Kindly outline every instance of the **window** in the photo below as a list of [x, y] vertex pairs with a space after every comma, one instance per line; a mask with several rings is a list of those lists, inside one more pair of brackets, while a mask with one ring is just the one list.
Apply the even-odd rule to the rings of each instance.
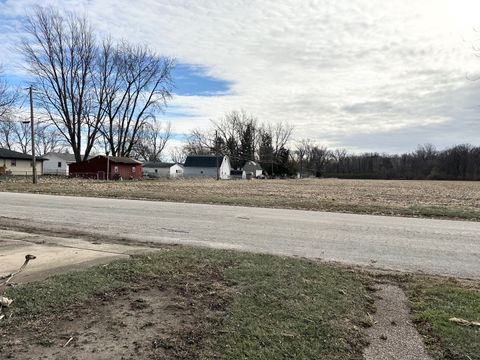
[[60, 168], [62, 167], [62, 163], [60, 162], [58, 162], [57, 167]]
[[132, 173], [135, 173], [136, 171], [136, 167], [132, 167]]
[[201, 171], [199, 172], [202, 174], [205, 172]]
[[155, 173], [158, 173], [158, 169], [155, 169]]
[[11, 165], [12, 167], [16, 167], [16, 159], [12, 159], [11, 161]]
[[181, 173], [181, 170], [176, 170], [176, 173], [179, 174]]
[[114, 168], [114, 172], [117, 173], [118, 173], [118, 166], [115, 166]]

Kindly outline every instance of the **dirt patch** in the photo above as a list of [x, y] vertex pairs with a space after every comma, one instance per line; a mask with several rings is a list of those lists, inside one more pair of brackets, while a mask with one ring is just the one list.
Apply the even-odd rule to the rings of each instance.
[[369, 339], [370, 345], [364, 350], [365, 360], [394, 360], [398, 359], [407, 360], [432, 360], [427, 354], [421, 337], [412, 323], [410, 318], [410, 314], [406, 304], [406, 298], [404, 293], [398, 286], [383, 284], [378, 289], [375, 295], [375, 303], [377, 310], [372, 320], [374, 325], [368, 329], [367, 332]]
[[78, 360], [97, 359], [194, 359], [201, 352], [203, 335], [207, 329], [213, 308], [218, 310], [220, 304], [217, 298], [209, 296], [202, 296], [201, 291], [194, 300], [179, 288], [165, 286], [157, 280], [132, 289], [125, 289], [110, 293], [101, 294], [84, 302], [69, 307], [60, 314], [45, 316], [32, 320], [11, 318], [0, 330], [0, 351], [3, 359], [32, 359], [32, 356], [39, 359], [74, 359]]

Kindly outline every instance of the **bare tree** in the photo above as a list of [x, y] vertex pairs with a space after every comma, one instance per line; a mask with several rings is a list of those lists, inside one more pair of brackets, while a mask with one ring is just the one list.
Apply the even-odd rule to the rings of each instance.
[[156, 114], [162, 111], [171, 97], [172, 82], [171, 74], [174, 64], [174, 59], [159, 56], [147, 47], [135, 46], [124, 41], [119, 46], [113, 46], [106, 41], [103, 46], [101, 63], [103, 71], [103, 80], [106, 85], [104, 93], [97, 89], [100, 101], [105, 103], [105, 120], [101, 128], [102, 134], [108, 142], [111, 154], [115, 156], [129, 156], [138, 142], [140, 133], [148, 127], [149, 122], [154, 123]]
[[10, 110], [3, 118], [0, 122], [0, 147], [5, 148], [12, 150], [17, 150], [27, 154], [30, 151], [31, 135], [30, 125], [23, 123], [22, 119], [19, 115], [15, 116]]
[[50, 124], [43, 124], [45, 123], [36, 125], [35, 133], [36, 141], [35, 140], [36, 152], [39, 155], [44, 155], [51, 152], [61, 152], [65, 150], [65, 142], [63, 138], [56, 128]]
[[0, 147], [3, 148], [12, 149], [14, 146], [14, 129], [15, 125], [12, 121], [11, 116], [11, 109], [15, 101], [15, 97], [12, 93], [9, 86], [7, 82], [4, 78], [2, 74], [2, 69], [0, 66]]
[[23, 153], [27, 153], [31, 150], [30, 146], [31, 142], [31, 134], [30, 123], [27, 124], [22, 121], [23, 119], [19, 116], [14, 116], [14, 114], [9, 111], [9, 113], [5, 115], [0, 123], [0, 147], [5, 148], [12, 150], [17, 150]]
[[335, 149], [331, 154], [333, 160], [335, 161], [336, 165], [336, 170], [337, 174], [343, 171], [343, 170], [348, 154], [347, 150], [343, 148], [339, 148], [341, 149]]
[[0, 148], [4, 148], [6, 149], [13, 150], [13, 149], [15, 145], [15, 134], [14, 130], [15, 126], [15, 123], [9, 119], [3, 118], [0, 122]]
[[300, 166], [300, 170], [301, 174], [312, 174], [318, 177], [321, 176], [330, 160], [336, 158], [333, 154], [328, 148], [324, 146], [320, 146], [316, 144], [310, 139], [303, 139], [297, 143], [297, 148], [296, 153], [298, 162]]
[[315, 145], [309, 149], [308, 158], [310, 168], [314, 173], [316, 177], [320, 177], [324, 171], [326, 166], [331, 158], [331, 152], [324, 146], [319, 146]]
[[286, 148], [289, 141], [292, 135], [294, 129], [293, 125], [286, 122], [279, 122], [274, 125], [268, 127], [272, 135], [272, 143], [274, 150], [275, 154], [279, 152], [281, 148]]
[[15, 94], [11, 90], [5, 78], [4, 78], [2, 69], [0, 66], [0, 121], [7, 121], [6, 117], [7, 117], [11, 109], [11, 108], [15, 101]]
[[[279, 122], [275, 124], [265, 124], [261, 127], [259, 132], [261, 135], [262, 149], [261, 153], [262, 153], [261, 159], [265, 168], [266, 162], [270, 162], [270, 175], [273, 176], [279, 169], [279, 164], [285, 162], [285, 157], [288, 150], [287, 145], [292, 135], [294, 128], [292, 125], [287, 122]], [[269, 152], [268, 149], [272, 149]]]
[[212, 154], [218, 151], [221, 154], [228, 155], [233, 167], [237, 168], [243, 165], [247, 160], [255, 160], [260, 137], [259, 127], [255, 118], [243, 111], [231, 111], [218, 120], [211, 120], [213, 127], [206, 131], [194, 130], [190, 135], [188, 142], [184, 148], [186, 153], [199, 155]]
[[216, 133], [218, 137], [217, 142], [222, 153], [230, 156], [231, 161], [235, 167], [240, 167], [246, 161], [255, 159], [255, 155], [259, 134], [257, 120], [245, 111], [232, 111], [226, 114], [223, 118], [218, 121], [212, 121]]
[[13, 128], [14, 138], [15, 144], [22, 153], [28, 153], [31, 149], [31, 131], [30, 124], [19, 121], [15, 121], [13, 124]]
[[172, 135], [171, 124], [169, 122], [164, 125], [160, 121], [156, 121], [153, 123], [147, 123], [140, 132], [138, 138], [134, 151], [138, 158], [140, 158], [146, 161], [160, 161], [165, 148]]
[[170, 157], [173, 162], [177, 163], [182, 164], [185, 162], [187, 154], [185, 153], [184, 148], [180, 147], [174, 147], [170, 152]]
[[28, 37], [24, 39], [20, 49], [25, 59], [27, 70], [34, 76], [36, 89], [35, 94], [36, 100], [45, 111], [52, 122], [70, 145], [77, 161], [81, 161], [82, 145], [85, 146], [84, 156], [87, 157], [94, 144], [98, 134], [98, 123], [102, 118], [96, 118], [92, 123], [90, 113], [93, 107], [92, 70], [96, 53], [96, 47], [93, 31], [86, 18], [72, 13], [65, 17], [52, 8], [45, 8], [37, 7], [28, 18], [25, 29]]
[[298, 142], [296, 146], [295, 155], [297, 156], [297, 160], [299, 164], [299, 168], [300, 176], [301, 178], [303, 176], [304, 170], [305, 161], [309, 151], [311, 145], [309, 140], [303, 139]]
[[209, 132], [205, 132], [198, 130], [193, 130], [189, 137], [188, 136], [187, 142], [183, 148], [183, 152], [189, 155], [207, 155], [211, 154], [215, 152], [215, 134], [210, 131]]

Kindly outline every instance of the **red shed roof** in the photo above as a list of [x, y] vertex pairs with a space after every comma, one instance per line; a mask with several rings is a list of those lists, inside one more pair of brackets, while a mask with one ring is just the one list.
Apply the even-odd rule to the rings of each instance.
[[[109, 156], [109, 161], [113, 163], [126, 164], [131, 164], [138, 165], [143, 164], [139, 161], [128, 157], [121, 157]], [[106, 158], [108, 157], [104, 155], [99, 155], [95, 157]]]

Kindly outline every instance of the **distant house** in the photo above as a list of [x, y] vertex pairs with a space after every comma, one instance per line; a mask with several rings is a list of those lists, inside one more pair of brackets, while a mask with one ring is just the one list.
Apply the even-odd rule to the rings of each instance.
[[210, 155], [189, 155], [186, 159], [184, 166], [184, 177], [211, 177], [215, 178], [217, 175], [217, 165], [219, 170], [219, 177], [222, 179], [229, 179], [230, 177], [231, 166], [229, 158], [226, 156], [218, 155], [220, 156]]
[[[32, 157], [31, 155], [18, 152], [6, 149], [0, 148], [0, 175], [8, 174], [11, 175], [32, 175], [33, 171], [32, 161]], [[37, 175], [43, 175], [43, 169], [44, 157], [36, 157], [36, 165]]]
[[69, 165], [69, 176], [105, 180], [108, 173], [108, 179], [112, 180], [115, 179], [140, 179], [142, 175], [142, 162], [126, 157], [117, 157], [100, 155], [84, 161], [73, 163]]
[[51, 152], [44, 155], [45, 160], [44, 163], [44, 175], [54, 175], [69, 176], [69, 165], [76, 162], [75, 155], [66, 153]]
[[245, 171], [247, 178], [251, 177], [255, 178], [262, 175], [263, 174], [263, 170], [261, 166], [257, 162], [253, 161], [249, 160], [251, 161], [247, 161], [243, 167], [244, 172]]
[[184, 170], [183, 165], [177, 163], [155, 162], [147, 162], [143, 164], [142, 176], [147, 177], [153, 178], [164, 177], [176, 177], [183, 176]]

